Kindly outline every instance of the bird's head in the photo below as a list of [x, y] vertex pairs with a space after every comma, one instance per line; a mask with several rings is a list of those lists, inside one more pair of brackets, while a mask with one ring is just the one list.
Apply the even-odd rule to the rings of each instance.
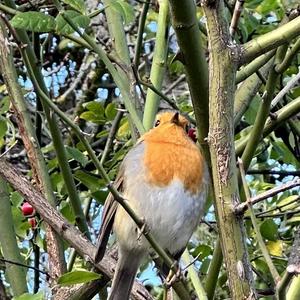
[[158, 114], [156, 118], [154, 128], [144, 135], [144, 139], [150, 141], [160, 141], [172, 143], [176, 144], [180, 144], [185, 143], [187, 139], [190, 140], [187, 134], [188, 127], [189, 123], [185, 117], [174, 111], [165, 111]]
[[177, 112], [171, 111], [167, 111], [165, 112], [159, 113], [156, 118], [155, 127], [161, 127], [159, 128], [168, 127], [178, 126], [180, 127], [185, 131], [186, 131], [189, 124], [189, 123], [185, 117], [181, 115]]

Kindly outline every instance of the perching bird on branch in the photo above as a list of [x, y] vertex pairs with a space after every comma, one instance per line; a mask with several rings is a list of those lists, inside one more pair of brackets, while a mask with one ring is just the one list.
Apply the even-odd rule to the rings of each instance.
[[[208, 174], [203, 156], [196, 145], [189, 137], [186, 132], [188, 122], [183, 116], [171, 111], [159, 114], [154, 128], [142, 136], [136, 145], [129, 151], [121, 165], [115, 184], [136, 214], [145, 221], [147, 228], [153, 235], [160, 246], [177, 259], [180, 257], [199, 221], [203, 211], [208, 183]], [[119, 247], [119, 257], [113, 280], [109, 300], [124, 300], [129, 299], [130, 292], [139, 266], [142, 260], [149, 252], [150, 246], [147, 240], [141, 234], [137, 226], [124, 209], [113, 198], [110, 193], [105, 203], [101, 226], [97, 253], [95, 258], [96, 262], [102, 259], [111, 230], [115, 232]]]

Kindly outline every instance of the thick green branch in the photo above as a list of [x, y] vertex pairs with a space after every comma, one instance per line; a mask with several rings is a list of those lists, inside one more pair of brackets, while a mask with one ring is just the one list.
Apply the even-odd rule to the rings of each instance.
[[[204, 49], [200, 38], [201, 34], [196, 16], [196, 11], [195, 2], [192, 0], [187, 0], [183, 1], [179, 0], [169, 0], [173, 27], [176, 33], [177, 39], [183, 59], [187, 80], [189, 87], [197, 124], [199, 142], [203, 144], [208, 132], [208, 68], [204, 53]], [[207, 161], [209, 161], [209, 155], [206, 155]]]
[[144, 134], [145, 130], [137, 111], [135, 105], [131, 100], [132, 96], [129, 90], [128, 81], [124, 81], [124, 80], [116, 68], [115, 68], [103, 49], [97, 45], [95, 41], [88, 35], [77, 27], [71, 18], [62, 11], [61, 10], [61, 14], [69, 25], [88, 43], [95, 53], [99, 55], [99, 57], [103, 62], [112, 76], [116, 84], [119, 88], [123, 97], [125, 106], [129, 113], [132, 119], [140, 134]]
[[[1, 201], [0, 206], [0, 229], [0, 242], [1, 246], [2, 254], [5, 259], [17, 262], [21, 264], [23, 263], [19, 248], [18, 247], [11, 208], [12, 208], [10, 201], [8, 187], [6, 182], [0, 177], [0, 197]], [[10, 284], [12, 290], [15, 297], [27, 292], [26, 269], [16, 265], [10, 264], [6, 264], [6, 269], [7, 279]]]
[[240, 63], [243, 64], [251, 61], [260, 55], [278, 47], [288, 42], [299, 35], [300, 35], [300, 15], [298, 17], [272, 31], [258, 37], [248, 42], [241, 47], [242, 55]]
[[[150, 75], [150, 80], [153, 85], [157, 90], [161, 90], [166, 67], [167, 63], [168, 43], [168, 21], [169, 9], [168, 0], [161, 0], [160, 2], [158, 20], [156, 38], [155, 46], [152, 64]], [[146, 130], [148, 130], [153, 127], [154, 122], [155, 118], [158, 108], [160, 100], [159, 95], [151, 90], [148, 90], [147, 93], [143, 118], [143, 124]]]
[[[234, 111], [234, 127], [236, 127], [240, 121], [242, 117], [248, 108], [251, 102], [259, 90], [262, 85], [262, 82], [256, 73], [254, 74], [253, 74], [244, 81], [235, 92]], [[273, 59], [270, 60], [270, 61], [259, 70], [260, 74], [265, 77], [269, 72], [273, 64]]]
[[[275, 119], [269, 117], [266, 122], [265, 126], [263, 128], [262, 133], [262, 137], [266, 137], [268, 135], [284, 122], [288, 119], [300, 112], [300, 97], [299, 97], [294, 100], [286, 105], [275, 113]], [[245, 137], [241, 142], [238, 141], [236, 145], [236, 155], [239, 156], [242, 154], [245, 148], [249, 141], [249, 137]]]
[[257, 71], [271, 59], [274, 55], [276, 51], [274, 50], [268, 53], [264, 54], [257, 58], [247, 65], [237, 72], [236, 77], [236, 84], [237, 84], [243, 81], [251, 75]]
[[212, 174], [216, 198], [214, 203], [217, 216], [219, 231], [224, 259], [228, 275], [230, 292], [233, 299], [255, 299], [255, 292], [252, 286], [252, 274], [247, 252], [245, 241], [242, 218], [234, 214], [233, 207], [239, 201], [235, 155], [234, 148], [233, 107], [233, 103], [235, 87], [235, 76], [237, 65], [236, 58], [238, 54], [236, 49], [231, 41], [226, 20], [223, 1], [207, 1], [210, 3], [204, 5], [204, 10], [207, 21], [208, 35], [210, 54], [210, 84], [209, 107], [209, 118], [210, 116], [208, 141], [211, 156]]

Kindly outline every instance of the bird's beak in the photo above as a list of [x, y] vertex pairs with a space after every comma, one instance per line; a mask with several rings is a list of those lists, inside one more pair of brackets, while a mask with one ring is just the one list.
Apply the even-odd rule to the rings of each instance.
[[173, 123], [177, 125], [179, 125], [179, 114], [177, 111], [172, 118], [171, 121], [171, 123]]

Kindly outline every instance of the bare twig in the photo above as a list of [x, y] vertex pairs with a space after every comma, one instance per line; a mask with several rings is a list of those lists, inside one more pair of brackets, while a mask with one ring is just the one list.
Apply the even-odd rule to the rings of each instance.
[[277, 95], [272, 101], [271, 104], [272, 109], [285, 95], [287, 93], [293, 88], [295, 84], [299, 83], [300, 79], [300, 72], [298, 72], [298, 74], [291, 79], [286, 85]]
[[288, 190], [294, 187], [300, 186], [300, 179], [296, 179], [296, 180], [291, 181], [282, 185], [278, 187], [273, 188], [256, 196], [250, 198], [245, 202], [238, 205], [235, 210], [237, 214], [238, 213], [241, 213], [245, 211], [249, 205], [251, 206], [258, 202], [259, 202], [275, 195], [286, 190]]
[[22, 267], [26, 267], [25, 268], [34, 270], [39, 272], [40, 273], [47, 275], [47, 277], [50, 277], [50, 274], [47, 272], [35, 267], [24, 264], [17, 262], [1, 258], [0, 259], [1, 262], [12, 264], [15, 265]]
[[238, 22], [242, 11], [243, 7], [245, 1], [243, 0], [237, 0], [235, 4], [235, 6], [229, 30], [231, 37], [233, 38], [238, 26]]
[[281, 170], [277, 171], [278, 170], [271, 170], [263, 169], [261, 170], [251, 169], [247, 171], [248, 176], [250, 174], [256, 175], [254, 174], [271, 175], [279, 175], [284, 177], [285, 176], [300, 176], [300, 170], [292, 171], [285, 171]]

